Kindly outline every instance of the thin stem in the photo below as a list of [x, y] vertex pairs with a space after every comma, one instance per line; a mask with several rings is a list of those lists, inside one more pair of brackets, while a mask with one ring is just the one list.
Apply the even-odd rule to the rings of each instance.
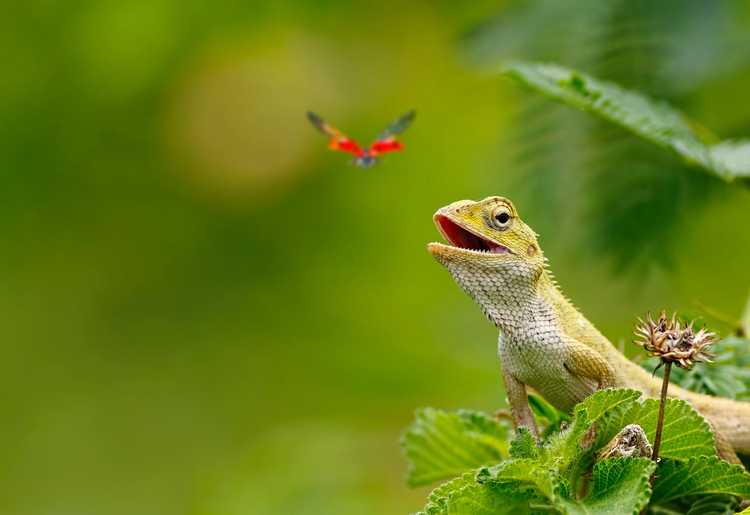
[[670, 375], [671, 372], [672, 362], [666, 362], [665, 367], [663, 381], [661, 390], [661, 394], [658, 418], [657, 423], [655, 439], [653, 448], [652, 457], [652, 461], [658, 461], [659, 452], [660, 448], [664, 418], [664, 414]]

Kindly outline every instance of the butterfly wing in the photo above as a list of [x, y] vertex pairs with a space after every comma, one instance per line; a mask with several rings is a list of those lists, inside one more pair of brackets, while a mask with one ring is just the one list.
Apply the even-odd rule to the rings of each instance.
[[416, 115], [416, 111], [412, 109], [389, 124], [377, 138], [379, 140], [386, 139], [402, 132], [410, 126]]
[[414, 119], [416, 114], [415, 110], [411, 110], [389, 124], [370, 147], [368, 152], [373, 156], [377, 156], [383, 153], [402, 150], [405, 147], [397, 140], [396, 135], [404, 131], [410, 126]]
[[337, 129], [323, 120], [320, 116], [312, 112], [308, 112], [307, 117], [313, 126], [330, 138], [329, 144], [329, 148], [336, 151], [346, 152], [358, 157], [364, 156], [364, 150], [359, 146], [355, 140], [349, 138]]

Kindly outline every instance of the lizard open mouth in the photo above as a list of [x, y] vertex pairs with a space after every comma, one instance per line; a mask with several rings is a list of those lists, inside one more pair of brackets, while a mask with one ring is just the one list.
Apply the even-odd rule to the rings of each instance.
[[466, 250], [499, 254], [512, 252], [506, 247], [489, 240], [459, 225], [450, 219], [448, 216], [439, 213], [434, 216], [434, 220], [438, 228], [445, 238], [454, 246]]

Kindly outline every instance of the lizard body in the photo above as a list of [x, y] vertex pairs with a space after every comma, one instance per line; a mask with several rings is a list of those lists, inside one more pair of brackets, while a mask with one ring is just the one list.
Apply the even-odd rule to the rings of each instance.
[[[522, 221], [512, 203], [503, 197], [489, 197], [481, 201], [458, 201], [439, 209], [434, 216], [435, 223], [449, 244], [429, 243], [428, 250], [449, 271], [461, 288], [475, 300], [486, 315], [500, 330], [498, 352], [502, 365], [505, 387], [515, 424], [526, 426], [536, 435], [536, 426], [527, 401], [526, 388], [530, 386], [560, 410], [567, 411], [599, 388], [618, 387], [637, 389], [649, 397], [659, 397], [661, 381], [625, 357], [571, 303], [562, 293], [547, 267], [547, 262], [538, 244], [536, 233]], [[698, 394], [670, 385], [669, 396], [686, 400], [708, 420], [716, 433], [717, 451], [728, 461], [738, 461], [735, 451], [750, 455], [750, 404]]]

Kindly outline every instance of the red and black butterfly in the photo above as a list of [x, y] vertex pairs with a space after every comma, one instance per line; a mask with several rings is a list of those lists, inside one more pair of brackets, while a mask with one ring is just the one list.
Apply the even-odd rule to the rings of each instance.
[[367, 149], [361, 148], [355, 140], [351, 139], [326, 122], [320, 117], [314, 113], [308, 112], [307, 117], [316, 128], [331, 138], [329, 144], [330, 149], [349, 153], [355, 156], [354, 164], [363, 168], [371, 168], [382, 154], [389, 152], [402, 150], [405, 146], [397, 140], [395, 135], [401, 133], [411, 124], [415, 117], [415, 111], [411, 110], [388, 125], [385, 129]]

